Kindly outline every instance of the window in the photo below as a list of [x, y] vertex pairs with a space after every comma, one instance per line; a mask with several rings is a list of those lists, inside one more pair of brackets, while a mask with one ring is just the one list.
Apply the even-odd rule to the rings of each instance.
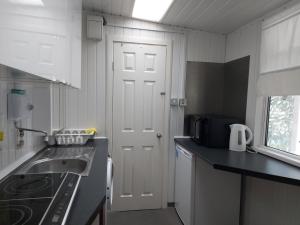
[[300, 155], [300, 96], [273, 96], [269, 97], [268, 110], [267, 127], [266, 132], [266, 146], [273, 148], [296, 155]]

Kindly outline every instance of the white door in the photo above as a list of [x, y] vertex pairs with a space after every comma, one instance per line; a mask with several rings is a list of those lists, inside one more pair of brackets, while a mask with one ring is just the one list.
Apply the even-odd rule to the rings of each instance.
[[149, 209], [162, 208], [163, 141], [165, 89], [166, 65], [166, 47], [153, 45], [125, 43], [114, 43], [114, 77], [113, 100], [113, 160], [115, 165], [114, 186], [114, 194], [112, 208], [117, 211]]

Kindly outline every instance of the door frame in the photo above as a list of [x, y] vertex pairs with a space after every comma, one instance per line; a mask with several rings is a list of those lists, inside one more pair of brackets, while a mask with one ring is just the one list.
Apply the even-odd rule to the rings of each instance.
[[161, 46], [165, 46], [167, 51], [166, 58], [165, 88], [166, 96], [165, 94], [164, 116], [164, 120], [163, 137], [161, 138], [163, 142], [163, 147], [162, 151], [163, 155], [162, 166], [163, 171], [162, 182], [162, 200], [161, 204], [162, 208], [167, 208], [168, 188], [168, 179], [169, 157], [170, 121], [170, 103], [171, 89], [172, 57], [173, 53], [172, 51], [173, 45], [172, 41], [156, 40], [132, 37], [131, 36], [125, 37], [113, 35], [106, 35], [106, 72], [107, 76], [106, 87], [106, 132], [108, 139], [108, 149], [109, 153], [113, 158], [113, 90], [114, 72], [113, 68], [114, 50], [114, 43], [122, 43], [143, 44]]

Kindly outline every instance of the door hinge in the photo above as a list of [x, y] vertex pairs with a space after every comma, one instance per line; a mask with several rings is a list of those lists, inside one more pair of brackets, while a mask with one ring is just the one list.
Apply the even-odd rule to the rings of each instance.
[[114, 62], [112, 62], [112, 71], [114, 71]]

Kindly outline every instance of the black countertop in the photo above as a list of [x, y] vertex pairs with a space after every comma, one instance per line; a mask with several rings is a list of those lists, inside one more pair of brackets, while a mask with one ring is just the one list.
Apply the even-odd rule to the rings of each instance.
[[86, 225], [91, 224], [96, 217], [105, 202], [106, 194], [106, 187], [107, 167], [108, 145], [107, 139], [97, 139], [87, 144], [94, 146], [96, 149], [91, 169], [88, 177], [82, 177], [76, 196], [72, 205], [71, 210], [66, 224], [73, 225]]
[[[69, 214], [66, 224], [69, 225], [90, 225], [98, 215], [100, 211], [105, 205], [104, 205], [106, 198], [107, 167], [108, 147], [108, 139], [94, 139], [96, 140], [89, 141], [86, 146], [90, 146], [95, 147], [95, 152], [90, 171], [88, 177], [82, 176], [82, 177], [76, 194], [71, 208]], [[34, 158], [31, 158], [13, 171], [7, 176], [12, 175], [19, 171], [20, 167], [21, 168], [29, 162]], [[62, 146], [53, 148], [67, 148], [72, 147], [76, 148], [76, 146], [68, 146], [66, 147]], [[47, 148], [46, 146], [41, 152]]]
[[296, 185], [300, 185], [300, 168], [291, 165], [286, 163], [267, 156], [263, 155], [259, 153], [239, 152], [231, 151], [227, 149], [221, 149], [209, 148], [199, 145], [189, 138], [176, 138], [175, 142], [211, 165], [216, 169], [222, 170], [235, 173], [271, 180], [284, 183]]

